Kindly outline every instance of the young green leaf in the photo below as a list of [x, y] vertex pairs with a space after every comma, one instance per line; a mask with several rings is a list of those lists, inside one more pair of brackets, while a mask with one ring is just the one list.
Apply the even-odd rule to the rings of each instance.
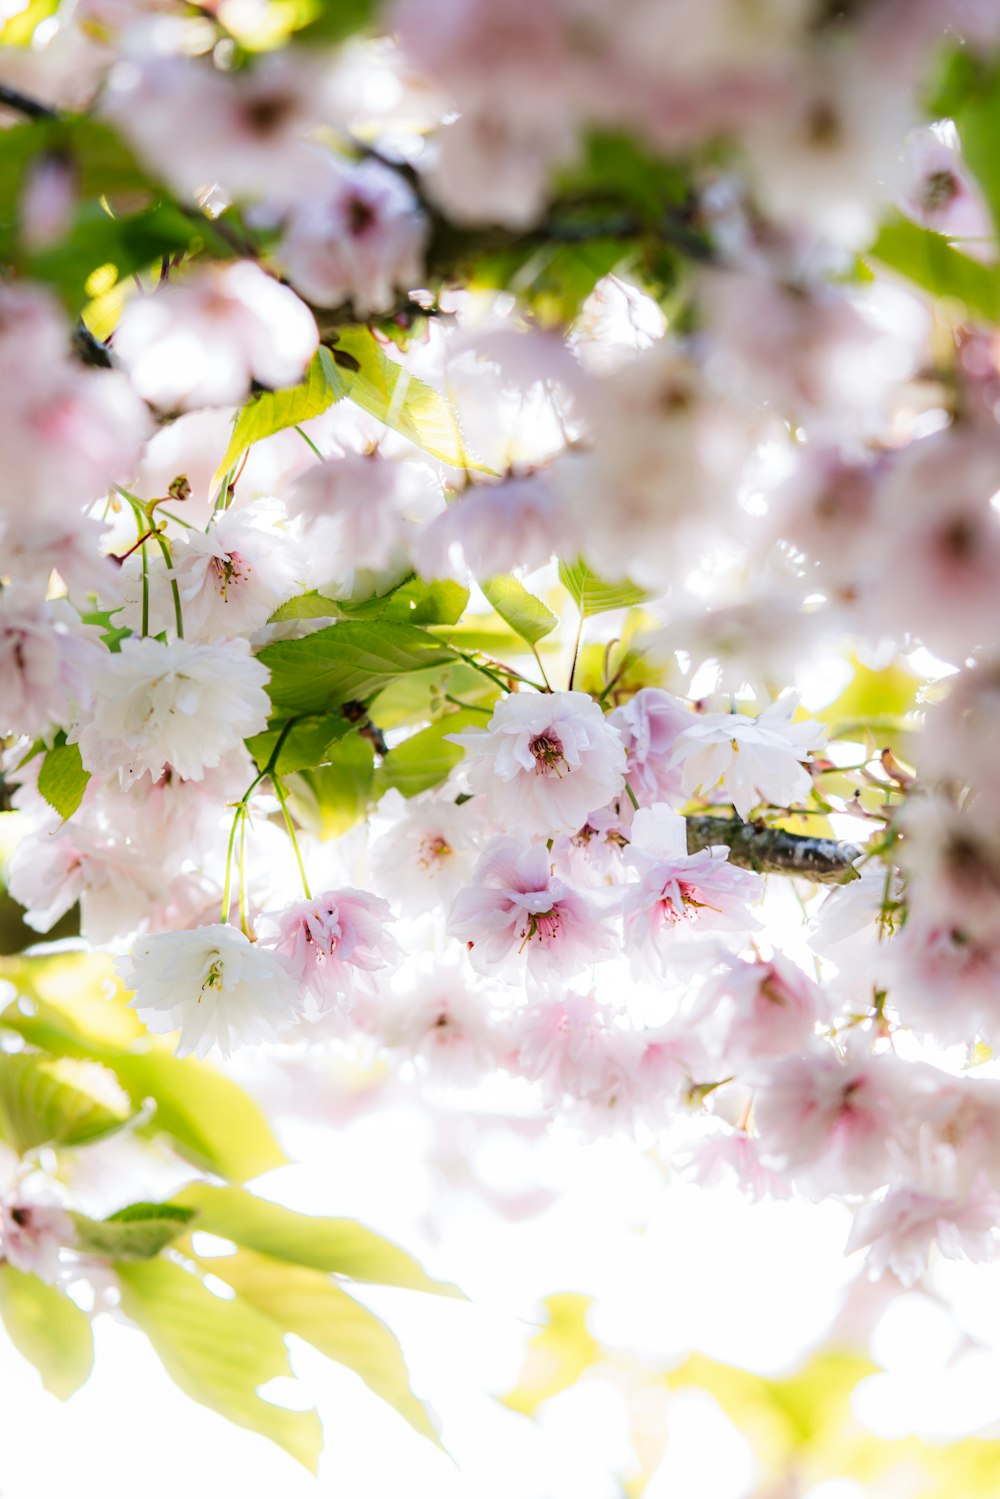
[[244, 451], [255, 443], [284, 429], [301, 423], [320, 414], [348, 393], [348, 383], [327, 349], [321, 346], [313, 358], [303, 381], [295, 386], [259, 395], [243, 408], [236, 421], [228, 447], [212, 483], [217, 484], [239, 459]]
[[275, 706], [289, 713], [328, 713], [350, 701], [364, 701], [400, 675], [453, 661], [454, 655], [446, 646], [423, 631], [408, 624], [379, 621], [347, 621], [322, 629], [302, 639], [276, 642], [261, 650], [259, 658], [272, 672], [268, 691]]
[[53, 809], [66, 821], [79, 808], [91, 774], [83, 768], [79, 747], [75, 744], [65, 743], [48, 750], [45, 755], [38, 777], [38, 790]]
[[114, 1081], [97, 1063], [24, 1053], [14, 1054], [0, 1053], [0, 1136], [20, 1155], [43, 1144], [83, 1145], [120, 1129], [132, 1114], [126, 1100], [116, 1103]]
[[318, 1217], [298, 1213], [235, 1187], [218, 1187], [196, 1182], [182, 1190], [174, 1200], [180, 1205], [198, 1210], [199, 1228], [276, 1259], [368, 1282], [432, 1292], [451, 1297], [463, 1296], [456, 1286], [430, 1278], [409, 1254], [353, 1220]]
[[376, 795], [393, 786], [408, 798], [443, 782], [463, 756], [463, 749], [445, 737], [451, 734], [485, 726], [490, 715], [457, 711], [419, 731], [392, 748], [377, 772], [375, 784]]
[[[340, 714], [307, 715], [300, 719], [285, 733], [274, 769], [279, 776], [320, 765], [328, 760], [334, 744], [350, 731], [352, 724]], [[285, 729], [287, 721], [274, 724], [245, 742], [259, 769], [263, 770], [268, 763]]]
[[449, 465], [460, 468], [476, 468], [465, 447], [457, 415], [449, 401], [388, 356], [369, 329], [360, 328], [339, 331], [334, 354], [345, 353], [358, 368], [340, 371], [347, 382], [350, 400], [425, 451]]
[[868, 257], [895, 271], [934, 296], [959, 302], [975, 317], [994, 323], [1000, 319], [1000, 273], [995, 266], [971, 259], [950, 244], [943, 236], [897, 216], [882, 226], [876, 240], [867, 253]]
[[354, 1371], [376, 1395], [393, 1407], [419, 1433], [437, 1444], [438, 1434], [423, 1403], [413, 1394], [406, 1365], [397, 1339], [385, 1324], [321, 1271], [298, 1266], [244, 1249], [235, 1254], [203, 1261], [205, 1267], [232, 1287], [245, 1302], [273, 1320], [282, 1331], [296, 1334], [331, 1359]]
[[558, 619], [539, 599], [526, 590], [515, 576], [507, 574], [497, 576], [482, 585], [482, 591], [494, 609], [527, 644], [534, 646], [557, 627]]
[[572, 564], [560, 562], [558, 576], [584, 618], [612, 610], [631, 607], [640, 603], [648, 597], [647, 593], [627, 580], [614, 584], [606, 584], [594, 574], [581, 558]]
[[240, 1298], [226, 1300], [211, 1292], [198, 1276], [164, 1257], [117, 1266], [122, 1309], [146, 1334], [171, 1379], [191, 1398], [235, 1423], [274, 1441], [310, 1471], [315, 1473], [322, 1444], [322, 1432], [316, 1412], [288, 1410], [260, 1398], [257, 1390], [272, 1379], [292, 1375], [280, 1327]]
[[12, 1342], [18, 1350], [38, 1371], [45, 1389], [60, 1400], [66, 1400], [87, 1381], [93, 1365], [93, 1338], [89, 1318], [68, 1297], [33, 1274], [18, 1271], [8, 1262], [0, 1261], [0, 1317]]
[[152, 1258], [182, 1233], [195, 1216], [194, 1210], [180, 1207], [174, 1204], [139, 1202], [131, 1205], [102, 1220], [96, 1220], [79, 1213], [72, 1214], [77, 1237], [76, 1247], [83, 1252], [116, 1261], [132, 1261]]

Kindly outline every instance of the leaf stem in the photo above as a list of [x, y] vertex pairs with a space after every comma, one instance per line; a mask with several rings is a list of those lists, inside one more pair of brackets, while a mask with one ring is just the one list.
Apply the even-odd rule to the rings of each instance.
[[581, 612], [575, 639], [568, 681], [567, 691], [573, 691], [575, 675], [581, 643], [585, 617]]
[[276, 774], [272, 773], [271, 778], [293, 848], [300, 875], [305, 896], [308, 901], [312, 899], [311, 893], [294, 824], [287, 806], [287, 793], [280, 779]]
[[321, 462], [325, 460], [322, 452], [303, 429], [300, 425], [294, 424], [293, 429], [306, 443]]

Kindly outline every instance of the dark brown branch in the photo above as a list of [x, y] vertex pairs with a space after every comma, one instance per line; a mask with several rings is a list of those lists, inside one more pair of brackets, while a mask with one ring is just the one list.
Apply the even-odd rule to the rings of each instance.
[[863, 850], [853, 844], [793, 833], [752, 822], [747, 823], [737, 818], [720, 818], [699, 815], [687, 817], [688, 851], [693, 853], [713, 845], [726, 845], [729, 849], [729, 858], [733, 864], [762, 873], [778, 873], [802, 878], [819, 883], [846, 883], [859, 877], [853, 865]]
[[61, 118], [57, 110], [5, 84], [0, 84], [0, 105], [18, 112], [31, 119], [55, 120]]

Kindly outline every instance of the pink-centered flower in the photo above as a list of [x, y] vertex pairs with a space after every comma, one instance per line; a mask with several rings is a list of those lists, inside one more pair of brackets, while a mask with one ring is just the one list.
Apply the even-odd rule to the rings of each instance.
[[613, 951], [613, 941], [591, 901], [572, 890], [551, 873], [548, 849], [542, 844], [527, 846], [515, 838], [501, 837], [488, 846], [472, 874], [472, 885], [457, 894], [447, 926], [450, 934], [467, 943], [470, 960], [478, 970], [504, 977], [523, 972], [542, 982], [568, 978]]
[[393, 915], [386, 900], [355, 888], [328, 891], [314, 898], [291, 904], [278, 917], [279, 933], [273, 949], [304, 991], [306, 1019], [314, 1019], [334, 1009], [350, 1010], [357, 992], [373, 992], [372, 974], [396, 964], [400, 956], [398, 945], [386, 928]]
[[687, 848], [687, 827], [685, 819], [660, 802], [650, 808], [637, 811], [632, 823], [631, 841], [624, 860], [638, 872], [639, 880], [625, 887], [622, 903], [625, 941], [634, 970], [665, 975], [672, 939], [678, 928], [697, 927], [706, 930], [746, 931], [757, 924], [747, 908], [749, 902], [760, 897], [761, 877], [729, 864], [727, 847], [715, 846], [689, 855]]
[[575, 832], [586, 823], [589, 812], [601, 807], [623, 789], [626, 757], [621, 735], [587, 694], [578, 692], [542, 694], [513, 693], [498, 704], [485, 730], [445, 736], [467, 749], [464, 767], [472, 791], [484, 794], [491, 815], [500, 826], [526, 829], [535, 834]]
[[680, 734], [697, 721], [689, 709], [673, 695], [659, 688], [643, 688], [625, 704], [613, 710], [607, 719], [621, 734], [627, 756], [627, 776], [633, 791], [641, 803], [663, 802], [679, 805], [685, 799], [681, 790], [681, 771], [672, 758], [673, 748]]

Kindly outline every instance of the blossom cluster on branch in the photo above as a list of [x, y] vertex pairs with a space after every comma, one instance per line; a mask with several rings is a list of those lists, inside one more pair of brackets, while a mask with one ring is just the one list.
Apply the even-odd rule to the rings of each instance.
[[[751, 1192], [843, 1198], [874, 1269], [918, 1278], [931, 1251], [980, 1259], [1000, 1248], [1000, 1082], [984, 1064], [1000, 1030], [1000, 388], [996, 149], [1000, 20], [993, 0], [625, 1], [398, 0], [357, 10], [354, 35], [333, 4], [252, 24], [238, 5], [75, 0], [2, 57], [6, 216], [0, 227], [0, 715], [4, 774], [21, 832], [8, 887], [40, 935], [77, 912], [82, 942], [109, 951], [146, 1029], [203, 1058], [269, 1042], [292, 1058], [331, 1046], [456, 1093], [504, 1077], [521, 1109], [654, 1139], [700, 1181], [734, 1175]], [[0, 1256], [52, 1280], [76, 1241], [65, 1199], [20, 1174], [1, 1203]]]

